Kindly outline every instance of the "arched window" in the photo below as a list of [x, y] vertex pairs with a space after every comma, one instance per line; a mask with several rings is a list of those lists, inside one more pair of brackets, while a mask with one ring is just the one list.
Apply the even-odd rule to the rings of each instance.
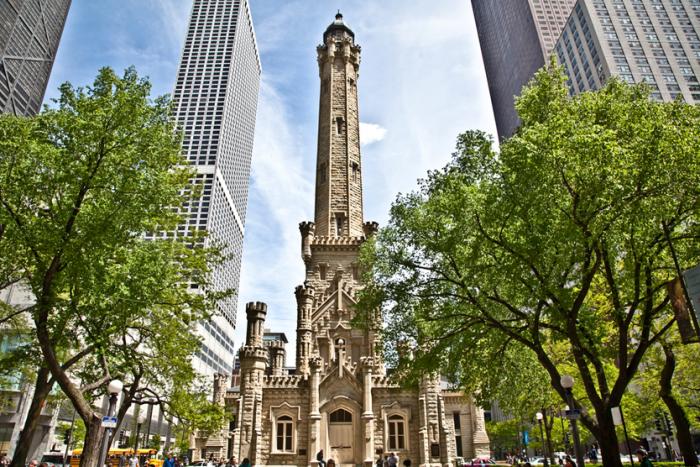
[[352, 423], [352, 414], [344, 409], [338, 409], [330, 414], [330, 423]]
[[392, 415], [388, 417], [388, 442], [389, 450], [402, 450], [406, 449], [406, 432], [405, 419], [399, 415]]
[[292, 418], [289, 416], [285, 415], [277, 418], [276, 423], [276, 432], [275, 436], [276, 440], [275, 449], [278, 452], [294, 452], [293, 445], [293, 432], [294, 426]]

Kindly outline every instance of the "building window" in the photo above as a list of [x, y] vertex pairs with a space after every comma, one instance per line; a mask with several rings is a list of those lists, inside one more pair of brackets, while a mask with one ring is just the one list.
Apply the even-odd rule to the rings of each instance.
[[344, 409], [339, 409], [330, 414], [330, 423], [352, 423], [352, 414]]
[[388, 442], [389, 450], [406, 450], [406, 432], [405, 419], [399, 415], [393, 415], [388, 418]]
[[276, 452], [294, 452], [293, 447], [293, 421], [291, 417], [286, 415], [277, 418], [276, 425], [276, 431], [275, 436], [276, 442], [275, 446], [276, 448]]

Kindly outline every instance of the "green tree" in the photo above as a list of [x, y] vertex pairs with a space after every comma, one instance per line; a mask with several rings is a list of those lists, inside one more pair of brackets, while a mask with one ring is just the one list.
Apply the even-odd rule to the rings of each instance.
[[[494, 151], [491, 139], [476, 130], [460, 135], [452, 162], [442, 170], [431, 172], [418, 191], [399, 196], [392, 207], [390, 223], [367, 245], [364, 257], [372, 277], [359, 308], [372, 311], [383, 305], [393, 342], [413, 342], [417, 350], [413, 361], [398, 361], [405, 371], [460, 367], [479, 379], [471, 362], [478, 361], [483, 348], [510, 348], [530, 352], [546, 372], [550, 383], [563, 402], [567, 393], [559, 380], [564, 373], [575, 375], [574, 405], [583, 410], [581, 421], [601, 446], [604, 465], [621, 465], [611, 408], [619, 405], [647, 350], [674, 324], [664, 284], [678, 274], [668, 247], [671, 241], [683, 268], [696, 265], [700, 259], [700, 204], [700, 106], [650, 101], [648, 90], [612, 79], [602, 90], [569, 97], [562, 70], [552, 67], [539, 71], [516, 105], [523, 123], [517, 134], [500, 145], [500, 155]], [[367, 322], [377, 325], [376, 318], [368, 315]]]
[[[89, 399], [115, 376], [117, 349], [137, 343], [148, 349], [169, 336], [160, 323], [180, 322], [184, 328], [208, 316], [216, 300], [229, 292], [214, 292], [209, 281], [211, 264], [222, 259], [218, 249], [205, 247], [204, 237], [192, 231], [175, 234], [182, 219], [180, 209], [197, 191], [189, 182], [195, 176], [181, 156], [179, 138], [170, 119], [170, 104], [166, 98], [149, 99], [150, 84], [129, 68], [120, 79], [111, 69], [101, 69], [92, 86], [80, 89], [64, 83], [55, 106], [32, 118], [0, 117], [0, 224], [4, 225], [3, 251], [10, 251], [15, 276], [28, 285], [37, 300], [29, 315], [46, 366], [87, 427], [81, 466], [95, 466], [102, 433], [99, 414], [94, 411]], [[100, 369], [80, 387], [67, 368], [80, 359], [89, 361], [85, 371]], [[189, 293], [189, 283], [198, 283], [200, 293]], [[151, 239], [144, 238], [144, 232], [165, 232], [151, 235]]]
[[700, 376], [697, 369], [697, 345], [681, 345], [678, 333], [673, 330], [648, 352], [643, 363], [645, 371], [640, 371], [635, 380], [648, 417], [647, 428], [654, 428], [654, 419], [663, 418], [663, 414], [668, 410], [673, 421], [676, 435], [681, 453], [686, 461], [686, 465], [695, 465], [696, 457], [691, 435], [691, 427], [699, 428], [698, 405], [700, 394], [696, 378]]

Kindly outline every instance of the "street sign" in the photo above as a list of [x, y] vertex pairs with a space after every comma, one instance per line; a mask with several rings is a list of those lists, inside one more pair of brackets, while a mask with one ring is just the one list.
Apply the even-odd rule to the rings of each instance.
[[117, 420], [118, 421], [116, 416], [103, 416], [102, 419], [101, 426], [107, 428], [116, 428], [117, 424]]
[[573, 409], [569, 410], [566, 410], [565, 412], [567, 420], [568, 419], [572, 420], [576, 420], [580, 418], [581, 411], [578, 409]]
[[529, 434], [527, 430], [524, 430], [523, 433], [523, 444], [526, 446], [528, 446], [529, 442]]

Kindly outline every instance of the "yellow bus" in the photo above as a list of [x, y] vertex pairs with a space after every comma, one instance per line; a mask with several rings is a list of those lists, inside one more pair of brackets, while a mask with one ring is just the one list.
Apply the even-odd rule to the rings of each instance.
[[[163, 459], [158, 459], [156, 456], [158, 450], [154, 449], [138, 449], [136, 453], [139, 459], [139, 467], [163, 467]], [[105, 464], [111, 467], [119, 467], [119, 463], [121, 456], [127, 457], [124, 467], [129, 467], [128, 459], [135, 451], [131, 448], [115, 448], [109, 450]], [[82, 454], [82, 449], [74, 449], [70, 458], [70, 467], [79, 467], [80, 461]]]

